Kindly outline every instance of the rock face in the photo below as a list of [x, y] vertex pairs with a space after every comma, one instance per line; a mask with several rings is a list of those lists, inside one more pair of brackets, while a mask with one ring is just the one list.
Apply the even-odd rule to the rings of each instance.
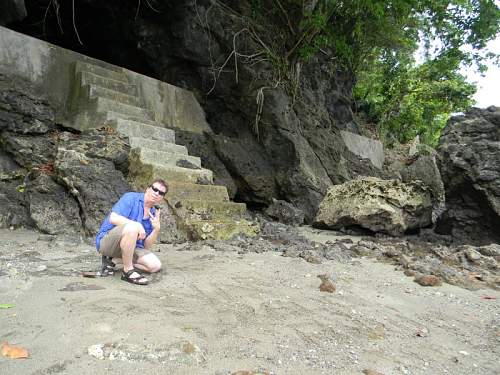
[[98, 130], [80, 134], [71, 133], [60, 127], [54, 121], [53, 112], [46, 102], [38, 96], [32, 93], [26, 82], [0, 75], [0, 227], [23, 226], [34, 227], [46, 233], [59, 234], [80, 232], [93, 235], [115, 201], [130, 188], [120, 170], [126, 169], [129, 147], [125, 140], [113, 133]]
[[24, 0], [3, 0], [1, 4], [2, 8], [2, 12], [0, 14], [0, 26], [5, 25], [11, 22], [17, 21], [22, 19], [27, 16]]
[[414, 182], [405, 184], [395, 180], [384, 180], [368, 177], [350, 181], [340, 185], [332, 186], [321, 204], [314, 222], [314, 226], [338, 229], [353, 226], [361, 227], [374, 232], [380, 232], [398, 236], [409, 230], [413, 230], [428, 226], [432, 223], [432, 199], [429, 191], [422, 183]]
[[[307, 221], [311, 221], [329, 186], [347, 181], [358, 176], [370, 176], [389, 177], [368, 159], [357, 155], [346, 147], [341, 131], [358, 132], [351, 109], [351, 96], [353, 77], [350, 73], [334, 68], [329, 57], [323, 55], [303, 66], [297, 66], [294, 74], [301, 86], [296, 96], [291, 94], [290, 87], [276, 81], [276, 67], [265, 59], [249, 60], [245, 58], [227, 59], [235, 47], [239, 54], [250, 55], [262, 53], [262, 47], [247, 31], [246, 18], [249, 14], [248, 2], [232, 2], [233, 12], [219, 2], [204, 0], [176, 2], [169, 1], [154, 5], [158, 13], [143, 3], [137, 7], [125, 7], [119, 0], [103, 1], [88, 0], [82, 3], [79, 9], [80, 18], [91, 17], [93, 21], [92, 27], [79, 29], [80, 37], [86, 41], [84, 53], [193, 91], [206, 112], [213, 134], [202, 136], [185, 134], [178, 140], [193, 154], [201, 157], [205, 167], [216, 172], [215, 182], [228, 186], [231, 197], [255, 207], [271, 205], [273, 198], [290, 202], [304, 212]], [[59, 32], [58, 20], [50, 18], [44, 25], [46, 33], [37, 33], [51, 36], [50, 42], [70, 48], [79, 48]], [[43, 18], [43, 12], [26, 4], [29, 8], [25, 26], [17, 25], [20, 32], [33, 32], [31, 24]], [[63, 25], [73, 30], [71, 6], [63, 2], [58, 14]], [[116, 48], [101, 48], [113, 44]]]
[[490, 107], [486, 109], [473, 108], [464, 115], [451, 118], [443, 132], [438, 147], [441, 174], [445, 185], [446, 201], [446, 210], [438, 222], [436, 232], [444, 234], [450, 234], [457, 240], [461, 242], [471, 242], [477, 244], [486, 244], [500, 241], [500, 107]]

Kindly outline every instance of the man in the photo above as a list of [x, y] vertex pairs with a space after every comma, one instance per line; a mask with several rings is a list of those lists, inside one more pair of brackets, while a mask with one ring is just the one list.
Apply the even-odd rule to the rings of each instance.
[[113, 207], [111, 212], [103, 222], [96, 237], [96, 248], [102, 256], [102, 275], [113, 275], [115, 262], [121, 258], [123, 266], [122, 280], [139, 285], [147, 285], [150, 281], [139, 271], [145, 271], [149, 273], [158, 272], [161, 268], [161, 263], [157, 256], [148, 250], [155, 244], [160, 231], [160, 209], [155, 208], [162, 200], [168, 191], [168, 184], [163, 179], [155, 179], [145, 192], [129, 192], [123, 195]]

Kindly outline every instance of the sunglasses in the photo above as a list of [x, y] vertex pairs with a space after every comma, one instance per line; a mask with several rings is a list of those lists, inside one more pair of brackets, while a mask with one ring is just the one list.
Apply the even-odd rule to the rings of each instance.
[[165, 196], [166, 194], [166, 192], [165, 191], [161, 191], [161, 190], [153, 186], [150, 186], [150, 187], [153, 191], [153, 192], [157, 193], [161, 196]]

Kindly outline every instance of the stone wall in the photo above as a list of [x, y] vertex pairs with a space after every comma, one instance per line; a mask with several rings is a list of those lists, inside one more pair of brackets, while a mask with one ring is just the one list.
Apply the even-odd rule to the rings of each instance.
[[70, 127], [81, 129], [89, 125], [74, 122], [70, 111], [72, 91], [76, 89], [75, 61], [81, 61], [114, 69], [123, 69], [130, 83], [137, 85], [143, 106], [155, 112], [156, 121], [167, 127], [177, 128], [196, 133], [211, 132], [203, 111], [192, 92], [157, 80], [54, 45], [10, 30], [0, 26], [0, 73], [17, 77], [31, 82], [34, 93], [43, 94], [55, 110], [56, 121]]

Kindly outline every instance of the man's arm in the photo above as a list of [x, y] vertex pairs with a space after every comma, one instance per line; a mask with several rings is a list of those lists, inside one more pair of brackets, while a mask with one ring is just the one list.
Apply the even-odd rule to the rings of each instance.
[[150, 234], [145, 240], [144, 242], [144, 246], [146, 249], [150, 249], [155, 243], [160, 232], [160, 209], [157, 209], [155, 215], [149, 214], [151, 223], [153, 227], [153, 231]]

